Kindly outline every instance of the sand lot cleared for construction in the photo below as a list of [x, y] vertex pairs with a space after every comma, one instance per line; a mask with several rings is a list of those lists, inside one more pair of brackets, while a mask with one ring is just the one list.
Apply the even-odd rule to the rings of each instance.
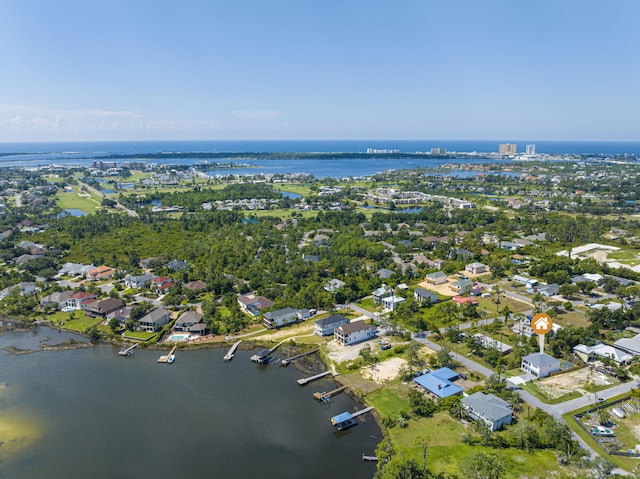
[[367, 379], [371, 379], [377, 383], [381, 384], [387, 381], [395, 379], [399, 374], [400, 370], [408, 364], [406, 360], [401, 358], [391, 358], [369, 367], [362, 368], [362, 376]]
[[590, 383], [597, 386], [612, 385], [618, 383], [615, 379], [591, 370], [588, 368], [583, 368], [578, 370], [543, 379], [536, 382], [537, 387], [550, 398], [556, 398], [573, 391], [580, 392], [583, 396], [590, 393], [583, 388]]

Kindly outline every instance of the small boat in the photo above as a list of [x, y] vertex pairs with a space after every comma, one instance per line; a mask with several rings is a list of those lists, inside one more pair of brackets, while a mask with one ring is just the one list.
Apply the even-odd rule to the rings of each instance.
[[171, 355], [169, 355], [168, 359], [167, 357], [167, 362], [168, 364], [172, 364], [173, 363], [175, 359], [175, 355], [173, 354]]

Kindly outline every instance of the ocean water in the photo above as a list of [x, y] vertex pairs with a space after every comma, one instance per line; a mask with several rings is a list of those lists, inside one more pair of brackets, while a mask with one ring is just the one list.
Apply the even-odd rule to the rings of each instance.
[[518, 151], [524, 151], [526, 144], [535, 144], [537, 153], [558, 154], [640, 154], [640, 142], [566, 141], [504, 140], [241, 140], [213, 140], [209, 141], [125, 141], [103, 142], [66, 142], [0, 143], [0, 154], [15, 153], [34, 158], [78, 158], [100, 156], [112, 154], [135, 154], [173, 152], [327, 152], [366, 152], [368, 148], [383, 149], [396, 149], [406, 153], [427, 152], [436, 147], [445, 148], [450, 152], [475, 152], [484, 153], [497, 152], [499, 144], [509, 142], [518, 144]]
[[[433, 158], [429, 156], [404, 158], [389, 158], [383, 154], [368, 158], [308, 159], [277, 158], [257, 159], [251, 155], [257, 153], [331, 152], [354, 153], [366, 153], [368, 148], [398, 150], [403, 153], [428, 152], [434, 147], [446, 148], [448, 152], [469, 152], [488, 153], [497, 151], [499, 141], [393, 140], [338, 140], [274, 141], [159, 141], [24, 143], [0, 143], [0, 167], [33, 167], [54, 164], [69, 166], [90, 166], [95, 158], [103, 158], [112, 155], [135, 155], [135, 159], [113, 159], [118, 163], [125, 161], [146, 161], [150, 163], [188, 165], [204, 162], [202, 158], [189, 157], [188, 153], [247, 153], [247, 158], [217, 159], [211, 162], [237, 164], [238, 168], [213, 168], [208, 172], [213, 175], [280, 174], [306, 173], [318, 178], [336, 178], [369, 176], [388, 170], [421, 168], [436, 169], [444, 163], [483, 163], [510, 160], [497, 160], [489, 157], [471, 158], [463, 156], [450, 158]], [[588, 154], [596, 156], [618, 154], [640, 155], [640, 142], [539, 142], [533, 141], [517, 141], [519, 151], [524, 150], [526, 144], [534, 143], [539, 154]], [[183, 153], [185, 157], [164, 159], [155, 157], [146, 160], [145, 155], [163, 153]], [[476, 171], [466, 172], [459, 170], [440, 174], [460, 176], [476, 176]]]

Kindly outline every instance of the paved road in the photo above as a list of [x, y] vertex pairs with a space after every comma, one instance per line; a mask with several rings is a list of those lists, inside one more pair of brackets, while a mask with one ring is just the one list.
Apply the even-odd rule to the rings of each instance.
[[[528, 392], [523, 390], [516, 391], [524, 401], [534, 408], [538, 408], [550, 414], [556, 419], [564, 422], [562, 415], [565, 413], [579, 408], [590, 403], [588, 398], [578, 398], [581, 400], [585, 400], [585, 404], [578, 403], [579, 399], [556, 405], [547, 404]], [[462, 364], [468, 369], [479, 373], [487, 377], [496, 373], [492, 370], [464, 356], [452, 352], [454, 360]], [[628, 386], [627, 392], [635, 384], [634, 380], [630, 385], [628, 384], [618, 386], [607, 390], [606, 398], [622, 393], [626, 389], [621, 386]], [[414, 337], [416, 341], [436, 351], [443, 349], [439, 345], [426, 338], [420, 337]], [[584, 450], [588, 451], [593, 458], [598, 454], [581, 438], [577, 434], [573, 433], [574, 438], [578, 441], [580, 445]], [[598, 394], [603, 398], [605, 394]]]

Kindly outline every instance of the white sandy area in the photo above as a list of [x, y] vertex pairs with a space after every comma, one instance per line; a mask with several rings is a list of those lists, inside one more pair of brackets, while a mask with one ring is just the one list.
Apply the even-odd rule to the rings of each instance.
[[407, 360], [400, 358], [391, 358], [380, 363], [362, 369], [362, 376], [367, 379], [371, 379], [377, 383], [383, 383], [387, 381], [395, 379], [398, 375], [400, 370], [407, 365]]

